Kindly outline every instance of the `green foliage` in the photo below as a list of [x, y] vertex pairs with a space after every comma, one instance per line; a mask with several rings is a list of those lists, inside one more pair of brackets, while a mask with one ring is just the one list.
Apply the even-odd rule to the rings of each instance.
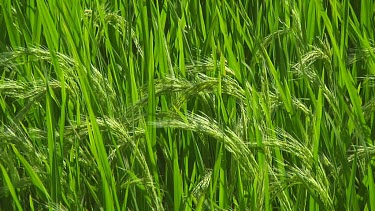
[[375, 118], [375, 89], [374, 0], [317, 1], [286, 0], [280, 1], [199, 1], [195, 0], [169, 1], [78, 1], [36, 0], [20, 1], [0, 0], [0, 86], [0, 210], [356, 210], [375, 210], [374, 160]]

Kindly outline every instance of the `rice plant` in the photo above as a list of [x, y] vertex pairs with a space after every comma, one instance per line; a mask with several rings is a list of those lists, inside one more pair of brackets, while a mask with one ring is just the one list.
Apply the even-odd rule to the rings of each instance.
[[175, 1], [117, 1], [113, 0], [93, 1], [52, 1], [34, 0], [22, 1], [0, 0], [0, 9], [0, 116], [0, 210], [315, 210], [375, 210], [374, 160], [375, 152], [375, 65], [374, 26], [375, 2], [371, 0], [315, 1], [290, 0], [274, 1], [189, 0]]

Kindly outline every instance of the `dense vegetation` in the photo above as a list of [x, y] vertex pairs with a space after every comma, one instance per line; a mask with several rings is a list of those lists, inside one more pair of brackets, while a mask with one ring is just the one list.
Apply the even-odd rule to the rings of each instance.
[[256, 210], [375, 210], [374, 162], [375, 118], [375, 54], [374, 50], [375, 2], [371, 0], [312, 0], [248, 1], [184, 0], [180, 1], [60, 0], [34, 0], [22, 1], [0, 0], [0, 210]]

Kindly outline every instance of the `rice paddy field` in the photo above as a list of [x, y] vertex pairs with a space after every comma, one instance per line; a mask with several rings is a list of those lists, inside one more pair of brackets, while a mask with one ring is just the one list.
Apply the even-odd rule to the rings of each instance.
[[190, 0], [173, 1], [121, 0], [48, 0], [32, 0], [22, 1], [0, 0], [0, 210], [194, 210], [375, 210], [374, 161], [375, 149], [375, 1], [371, 0], [282, 0], [278, 1]]

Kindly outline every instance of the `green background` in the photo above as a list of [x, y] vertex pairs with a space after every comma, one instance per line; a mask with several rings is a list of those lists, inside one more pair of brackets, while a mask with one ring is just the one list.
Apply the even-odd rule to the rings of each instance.
[[374, 47], [375, 2], [371, 0], [310, 0], [255, 1], [215, 0], [148, 1], [90, 0], [32, 0], [22, 1], [0, 0], [0, 210], [270, 210], [375, 210], [374, 163], [375, 60]]

